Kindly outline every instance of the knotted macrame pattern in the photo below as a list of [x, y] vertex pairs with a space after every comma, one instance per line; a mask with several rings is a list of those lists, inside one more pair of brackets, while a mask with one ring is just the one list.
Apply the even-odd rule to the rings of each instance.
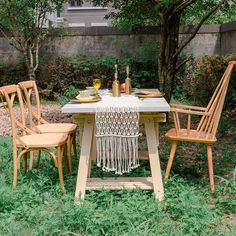
[[95, 117], [96, 121], [96, 130], [95, 137], [96, 135], [97, 158], [97, 166], [100, 167], [105, 171], [115, 171], [116, 174], [121, 174], [129, 172], [134, 168], [139, 167], [138, 152], [139, 121], [139, 114], [137, 106], [137, 100], [134, 98], [125, 97], [123, 98], [115, 98], [111, 97], [109, 104], [100, 104], [97, 108]]

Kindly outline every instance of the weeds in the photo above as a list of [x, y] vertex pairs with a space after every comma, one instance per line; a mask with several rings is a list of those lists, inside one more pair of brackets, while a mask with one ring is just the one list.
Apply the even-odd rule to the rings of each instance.
[[[87, 192], [84, 204], [79, 207], [74, 205], [74, 197], [78, 160], [73, 160], [73, 172], [71, 176], [65, 174], [66, 193], [61, 193], [57, 171], [53, 166], [53, 162], [48, 156], [44, 155], [39, 169], [35, 169], [24, 176], [20, 173], [17, 187], [12, 190], [12, 150], [10, 138], [6, 137], [0, 137], [0, 235], [110, 235], [127, 235], [131, 236], [144, 235], [150, 236], [155, 235], [193, 235], [236, 235], [236, 230], [231, 219], [235, 218], [236, 175], [235, 166], [236, 147], [233, 143], [230, 150], [222, 148], [222, 143], [215, 145], [216, 154], [222, 150], [222, 158], [215, 157], [215, 179], [217, 183], [215, 194], [210, 194], [205, 153], [205, 149], [199, 145], [195, 146], [181, 144], [174, 161], [172, 175], [165, 185], [165, 202], [156, 202], [152, 191], [133, 190], [129, 191], [114, 191], [104, 190]], [[150, 174], [148, 162], [143, 161], [139, 168], [129, 175], [146, 176]], [[169, 150], [166, 142], [162, 141], [160, 151], [161, 161], [164, 169]], [[93, 165], [93, 176], [103, 177], [108, 176]], [[198, 155], [191, 155], [185, 151], [190, 149], [201, 151]]]

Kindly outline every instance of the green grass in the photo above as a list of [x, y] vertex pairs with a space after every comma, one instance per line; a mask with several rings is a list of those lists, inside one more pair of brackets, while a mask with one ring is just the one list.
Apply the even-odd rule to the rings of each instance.
[[[11, 185], [12, 179], [12, 150], [10, 137], [0, 137], [0, 235], [112, 235], [142, 236], [159, 235], [187, 235], [191, 236], [206, 235], [236, 235], [235, 221], [236, 217], [236, 203], [235, 199], [236, 193], [236, 145], [235, 140], [236, 132], [228, 134], [228, 120], [226, 119], [227, 124], [222, 124], [220, 129], [223, 136], [214, 147], [214, 159], [216, 190], [213, 195], [209, 191], [205, 147], [201, 145], [181, 144], [178, 150], [173, 166], [172, 176], [165, 185], [165, 200], [161, 203], [155, 201], [152, 191], [133, 190], [129, 191], [114, 191], [104, 190], [87, 192], [85, 202], [80, 206], [74, 206], [74, 195], [78, 160], [73, 162], [74, 169], [72, 175], [65, 175], [66, 193], [62, 193], [60, 189], [57, 170], [53, 166], [52, 160], [47, 156], [43, 156], [39, 170], [35, 169], [24, 176], [20, 173], [17, 188], [13, 189]], [[161, 140], [160, 154], [163, 171], [168, 157], [170, 146], [168, 142]], [[150, 174], [148, 162], [142, 162], [141, 166], [130, 175], [146, 176]], [[93, 165], [93, 176], [108, 176], [101, 171]], [[169, 126], [162, 126], [163, 133]]]

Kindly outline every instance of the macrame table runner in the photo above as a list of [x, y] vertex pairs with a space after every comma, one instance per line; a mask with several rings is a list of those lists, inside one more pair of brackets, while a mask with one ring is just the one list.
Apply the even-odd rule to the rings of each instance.
[[[114, 97], [107, 95], [105, 95], [103, 100], [97, 104], [97, 106], [95, 115], [96, 129], [95, 133], [97, 150], [97, 166], [102, 168], [105, 171], [115, 171], [116, 174], [121, 174], [126, 173], [139, 166], [138, 153], [139, 120], [138, 105], [140, 101], [137, 97], [131, 96]], [[109, 96], [109, 98], [105, 98], [105, 96]]]

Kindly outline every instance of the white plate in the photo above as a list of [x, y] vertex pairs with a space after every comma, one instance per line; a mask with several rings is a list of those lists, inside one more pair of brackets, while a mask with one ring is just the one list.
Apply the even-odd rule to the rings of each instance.
[[79, 100], [83, 100], [84, 101], [96, 99], [96, 96], [93, 96], [83, 97], [80, 95], [79, 95], [75, 97], [77, 98], [75, 99]]

